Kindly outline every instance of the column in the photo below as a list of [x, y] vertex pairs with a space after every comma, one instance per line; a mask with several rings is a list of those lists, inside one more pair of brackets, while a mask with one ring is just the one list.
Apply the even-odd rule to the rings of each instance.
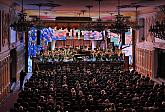
[[135, 64], [136, 66], [135, 58], [138, 59], [134, 56], [138, 56], [134, 54], [137, 53], [135, 51], [136, 39], [135, 34], [135, 30], [132, 30], [132, 62], [133, 70], [135, 70]]
[[55, 40], [52, 40], [51, 46], [51, 50], [54, 50], [55, 48]]
[[96, 41], [92, 40], [92, 49], [93, 51], [95, 47], [96, 49]]
[[25, 40], [25, 71], [27, 74], [28, 70], [28, 32], [25, 32], [25, 38], [24, 36]]

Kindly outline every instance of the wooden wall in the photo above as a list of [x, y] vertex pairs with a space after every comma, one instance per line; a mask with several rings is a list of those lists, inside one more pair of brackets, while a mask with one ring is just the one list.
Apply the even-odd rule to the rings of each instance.
[[10, 89], [10, 57], [9, 40], [9, 26], [10, 23], [9, 19], [10, 21], [9, 14], [9, 7], [5, 5], [0, 4], [0, 102], [7, 96]]
[[[4, 3], [0, 2], [0, 102], [8, 95], [10, 91], [11, 81], [10, 74], [11, 70], [10, 68], [11, 60], [12, 60], [10, 56], [10, 51], [13, 49], [17, 49], [17, 55], [19, 56], [15, 58], [18, 60], [18, 63], [14, 66], [17, 67], [17, 75], [21, 71], [24, 66], [24, 57], [23, 59], [24, 53], [24, 43], [22, 42], [18, 39], [14, 43], [10, 43], [10, 37], [12, 38], [11, 34], [10, 33], [10, 27], [11, 21], [14, 21], [14, 19], [15, 18], [11, 17], [11, 9], [9, 9], [9, 6], [11, 6]], [[18, 76], [17, 80], [19, 78]]]
[[2, 60], [0, 62], [0, 101], [2, 101], [2, 100], [8, 93], [10, 89], [9, 82], [10, 84], [10, 76], [9, 72], [10, 68], [9, 69], [10, 65], [9, 67], [10, 57], [8, 56], [6, 57]]
[[[152, 79], [154, 75], [154, 65], [155, 63], [154, 58], [154, 54], [155, 50], [154, 45], [155, 42], [154, 41], [155, 38], [153, 36], [149, 31], [150, 27], [154, 22], [155, 18], [155, 12], [151, 12], [153, 13], [144, 13], [139, 15], [139, 20], [141, 17], [144, 21], [144, 31], [143, 33], [145, 34], [141, 34], [139, 30], [136, 30], [136, 37], [135, 54], [135, 67], [136, 71], [137, 71], [142, 74], [146, 76], [149, 75]], [[144, 40], [142, 42], [141, 37], [142, 37], [144, 36]]]
[[140, 48], [136, 48], [136, 55], [135, 53], [136, 57], [136, 61], [135, 59], [136, 65], [136, 70], [140, 73], [144, 75], [150, 75], [148, 76], [152, 77], [153, 71], [153, 65], [152, 67], [153, 63], [153, 55], [154, 55], [153, 51], [152, 51], [145, 49]]

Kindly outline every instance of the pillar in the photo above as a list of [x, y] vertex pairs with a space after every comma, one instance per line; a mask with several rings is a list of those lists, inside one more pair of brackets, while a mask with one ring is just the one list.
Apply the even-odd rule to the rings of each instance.
[[51, 50], [54, 50], [55, 48], [55, 40], [52, 40], [51, 46]]
[[135, 54], [136, 40], [135, 34], [135, 30], [132, 30], [132, 66], [134, 71], [135, 69], [135, 65], [136, 65], [135, 60], [136, 56], [135, 58], [136, 55]]
[[92, 49], [93, 51], [95, 47], [96, 49], [96, 41], [92, 40]]
[[28, 73], [28, 32], [25, 32], [25, 72]]

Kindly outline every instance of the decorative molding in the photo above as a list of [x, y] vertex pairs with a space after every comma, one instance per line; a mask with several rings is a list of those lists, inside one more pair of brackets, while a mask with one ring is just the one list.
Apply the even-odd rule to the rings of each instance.
[[[9, 12], [9, 7], [11, 6], [7, 6], [0, 3], [1, 10], [5, 10], [5, 11]], [[3, 1], [4, 0], [2, 0], [2, 1]]]
[[157, 42], [154, 43], [154, 48], [156, 48], [165, 49], [165, 43]]
[[155, 24], [155, 19], [154, 18], [156, 17], [151, 16], [145, 19], [145, 26], [146, 24], [145, 29], [145, 33], [146, 41], [153, 42], [154, 42], [154, 38], [152, 34], [151, 36], [151, 32], [149, 32], [150, 27], [154, 22]]
[[9, 18], [9, 12], [3, 10], [2, 13], [2, 48], [5, 46], [9, 44], [9, 25], [10, 27]]
[[160, 38], [155, 38], [155, 44], [156, 42], [160, 43], [164, 43], [165, 45], [165, 40], [159, 39]]
[[10, 50], [8, 48], [8, 50], [0, 53], [0, 61], [9, 56], [10, 56]]
[[0, 59], [0, 68], [4, 66], [9, 63], [10, 59], [10, 56], [8, 56], [4, 57], [1, 61]]
[[138, 18], [144, 18], [153, 17], [151, 16], [155, 17], [157, 13], [158, 12], [152, 12], [150, 13], [140, 14], [139, 13]]
[[144, 42], [138, 43], [136, 45], [137, 48], [144, 49], [152, 51], [154, 50], [154, 46], [152, 42], [146, 42], [148, 41]]

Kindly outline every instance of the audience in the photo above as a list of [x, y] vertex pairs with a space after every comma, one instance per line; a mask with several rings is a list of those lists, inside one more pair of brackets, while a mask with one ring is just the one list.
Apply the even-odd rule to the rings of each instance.
[[75, 63], [71, 63], [57, 63], [55, 67], [50, 66], [49, 69], [43, 69], [40, 71], [36, 71], [25, 85], [24, 89], [19, 93], [19, 97], [14, 105], [14, 107], [10, 112], [161, 112], [165, 111], [165, 102], [164, 91], [165, 87], [163, 82], [161, 85], [155, 83], [148, 77], [142, 76], [138, 73], [134, 71], [128, 72], [130, 71], [122, 71], [122, 66], [113, 64], [108, 64], [102, 63], [98, 64], [94, 62], [92, 63], [81, 63], [79, 62]]

